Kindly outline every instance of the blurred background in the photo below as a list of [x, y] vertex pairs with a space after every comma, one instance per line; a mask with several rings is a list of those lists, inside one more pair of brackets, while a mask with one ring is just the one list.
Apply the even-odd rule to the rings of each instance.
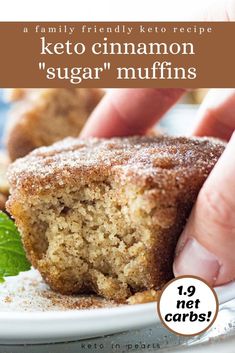
[[[159, 124], [163, 132], [170, 133], [174, 135], [189, 135], [196, 118], [196, 113], [199, 105], [207, 93], [209, 89], [196, 89], [195, 91], [189, 92], [180, 100], [178, 104], [174, 107], [167, 113]], [[6, 90], [0, 89], [0, 148], [4, 148], [4, 126], [7, 121], [9, 117], [10, 104], [7, 102], [6, 97], [10, 90], [4, 89]]]

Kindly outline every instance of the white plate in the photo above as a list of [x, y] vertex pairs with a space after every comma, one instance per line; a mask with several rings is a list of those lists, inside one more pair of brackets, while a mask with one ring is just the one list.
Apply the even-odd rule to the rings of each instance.
[[23, 273], [16, 277], [8, 278], [4, 284], [0, 286], [0, 344], [5, 344], [46, 343], [70, 341], [94, 337], [145, 327], [158, 322], [158, 318], [156, 312], [156, 304], [152, 303], [141, 305], [124, 305], [114, 307], [114, 304], [103, 300], [94, 298], [100, 304], [105, 308], [80, 310], [72, 309], [86, 300], [90, 301], [90, 297], [80, 297], [62, 296], [52, 292], [48, 288], [44, 283], [36, 270]]
[[[68, 309], [64, 306], [60, 307], [60, 299], [63, 303], [65, 297], [63, 297], [54, 294], [50, 297], [48, 289], [42, 281], [37, 271], [32, 270], [16, 277], [7, 279], [6, 283], [0, 286], [0, 344], [8, 344], [45, 343], [71, 341], [80, 339], [100, 336], [145, 327], [156, 324], [159, 320], [156, 310], [156, 303], [150, 303], [138, 305], [125, 305], [117, 307], [108, 307], [107, 302], [105, 308], [80, 310]], [[234, 297], [235, 289], [235, 283], [230, 284], [216, 289], [221, 304], [227, 301]], [[81, 297], [74, 297], [75, 301]], [[47, 293], [46, 297], [43, 293]]]
[[156, 312], [156, 304], [151, 303], [142, 305], [124, 306], [116, 308], [106, 309], [77, 310], [62, 312], [44, 312], [24, 313], [20, 312], [10, 313], [0, 313], [0, 344], [42, 343], [61, 342], [77, 340], [84, 338], [97, 337], [104, 335], [140, 328], [156, 323], [158, 320]]

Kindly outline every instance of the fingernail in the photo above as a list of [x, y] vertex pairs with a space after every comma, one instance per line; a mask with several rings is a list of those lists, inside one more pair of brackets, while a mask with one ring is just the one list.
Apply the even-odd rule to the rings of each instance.
[[176, 277], [180, 275], [193, 275], [201, 277], [207, 281], [211, 285], [215, 284], [217, 278], [220, 270], [220, 265], [216, 256], [212, 254], [205, 248], [196, 240], [192, 238], [189, 238], [182, 249], [179, 254], [175, 259], [173, 267], [174, 273]]

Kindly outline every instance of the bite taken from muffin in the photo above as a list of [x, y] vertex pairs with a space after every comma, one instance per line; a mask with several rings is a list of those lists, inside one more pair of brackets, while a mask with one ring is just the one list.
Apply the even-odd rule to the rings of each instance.
[[176, 244], [201, 187], [224, 149], [224, 144], [216, 140], [203, 138], [179, 138], [162, 136], [154, 137], [138, 137], [99, 139], [93, 138], [85, 140], [77, 138], [68, 138], [49, 147], [42, 147], [32, 152], [27, 156], [14, 162], [9, 168], [9, 177], [11, 193], [7, 208], [19, 228], [27, 255], [33, 266], [38, 269], [51, 288], [62, 293], [96, 293], [107, 298], [122, 302], [136, 293], [160, 289], [173, 276], [172, 266]]

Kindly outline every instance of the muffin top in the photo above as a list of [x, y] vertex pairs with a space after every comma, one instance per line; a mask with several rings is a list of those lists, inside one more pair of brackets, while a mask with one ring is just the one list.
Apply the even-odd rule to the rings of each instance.
[[183, 189], [186, 182], [194, 183], [195, 178], [204, 179], [209, 173], [225, 148], [225, 144], [216, 139], [208, 138], [194, 138], [159, 136], [136, 136], [132, 137], [104, 139], [92, 138], [87, 139], [73, 138], [67, 138], [48, 147], [42, 147], [35, 150], [23, 158], [16, 160], [10, 167], [8, 173], [11, 189], [30, 194], [38, 194], [42, 192], [49, 192], [50, 189], [61, 188], [68, 184], [76, 186], [87, 184], [92, 181], [101, 181], [109, 177], [118, 179], [122, 183], [131, 182], [141, 187], [156, 188], [164, 190]]

